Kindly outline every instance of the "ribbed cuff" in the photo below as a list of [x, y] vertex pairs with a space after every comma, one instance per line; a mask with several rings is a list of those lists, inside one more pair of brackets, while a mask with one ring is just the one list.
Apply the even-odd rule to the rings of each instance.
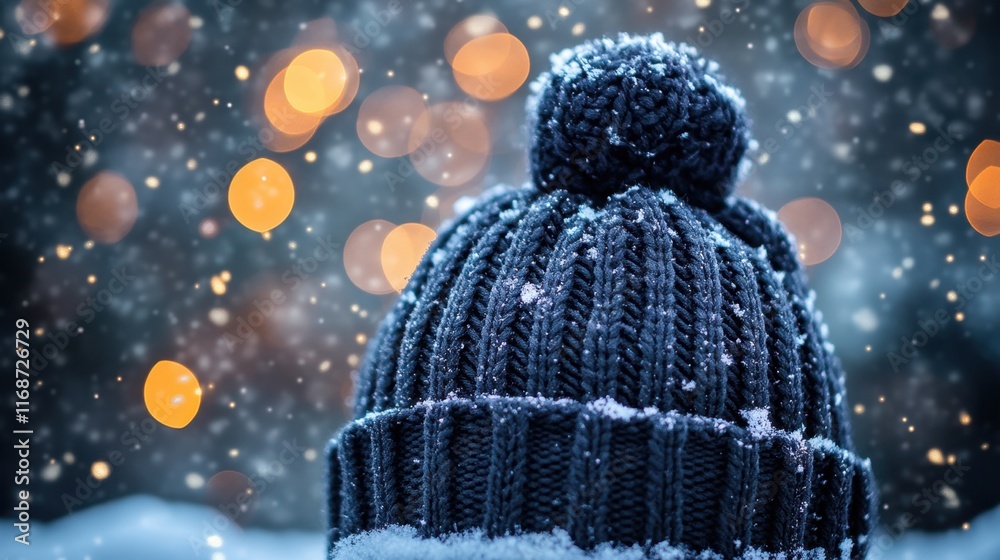
[[665, 542], [686, 550], [711, 551], [729, 559], [753, 549], [765, 552], [817, 551], [836, 558], [861, 558], [874, 517], [875, 488], [868, 463], [823, 438], [803, 439], [796, 434], [769, 429], [765, 411], [758, 411], [748, 429], [717, 419], [626, 408], [608, 399], [585, 404], [574, 401], [533, 398], [484, 398], [447, 400], [373, 414], [349, 424], [330, 445], [330, 541], [394, 525], [411, 525], [422, 538], [478, 530], [488, 537], [526, 533], [546, 533], [561, 527], [584, 550], [603, 543], [652, 545]]

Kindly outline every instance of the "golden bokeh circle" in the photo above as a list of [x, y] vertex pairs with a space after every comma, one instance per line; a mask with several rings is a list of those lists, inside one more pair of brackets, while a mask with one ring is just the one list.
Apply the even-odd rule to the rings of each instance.
[[827, 202], [819, 198], [807, 197], [794, 200], [782, 206], [777, 215], [786, 228], [795, 237], [796, 251], [801, 261], [807, 266], [821, 263], [831, 257], [839, 247], [842, 237], [842, 224], [836, 210]]
[[229, 189], [228, 200], [230, 208], [235, 218], [248, 229], [258, 232], [270, 231], [282, 223], [288, 216], [293, 208], [295, 195], [293, 182], [285, 169], [278, 163], [267, 158], [259, 158], [245, 164], [233, 177]]
[[132, 29], [131, 39], [133, 56], [139, 64], [153, 66], [166, 66], [176, 61], [188, 48], [192, 35], [190, 23], [191, 14], [183, 4], [173, 3], [155, 3], [141, 11]]
[[347, 71], [342, 61], [334, 52], [324, 49], [310, 49], [296, 56], [289, 64], [284, 73], [283, 84], [284, 95], [293, 109], [306, 114], [323, 113], [336, 104], [344, 93], [347, 81]]
[[910, 0], [858, 0], [859, 4], [867, 11], [872, 14], [879, 17], [892, 17], [898, 13], [908, 4]]
[[168, 360], [161, 360], [154, 365], [147, 376], [144, 386], [144, 401], [147, 409], [152, 417], [165, 426], [177, 429], [187, 426], [196, 416], [201, 404], [202, 391], [199, 382], [192, 371], [180, 363]]
[[423, 142], [427, 135], [430, 122], [424, 115], [428, 111], [428, 107], [421, 94], [413, 88], [402, 86], [387, 86], [374, 91], [363, 101], [359, 109], [357, 124], [358, 139], [374, 154], [388, 158], [398, 157], [411, 153]]
[[982, 235], [989, 237], [993, 237], [1000, 233], [1000, 209], [995, 208], [991, 208], [980, 201], [969, 191], [966, 195], [964, 206], [967, 221], [973, 229]]
[[452, 61], [453, 72], [456, 82], [463, 91], [479, 100], [496, 101], [510, 96], [525, 82], [530, 70], [530, 59], [526, 48], [518, 38], [508, 33], [496, 33], [487, 36], [475, 38], [463, 45]]
[[381, 263], [384, 274], [389, 283], [395, 291], [401, 292], [431, 244], [438, 237], [434, 230], [420, 223], [406, 223], [393, 228], [383, 241], [381, 248]]
[[862, 20], [854, 6], [845, 0], [833, 0], [813, 3], [802, 10], [795, 22], [793, 35], [796, 46], [802, 56], [813, 65], [827, 69], [853, 68], [862, 60], [867, 52], [870, 41], [870, 31], [866, 22]]
[[415, 130], [427, 130], [426, 137], [408, 157], [419, 174], [427, 180], [440, 186], [455, 187], [471, 181], [486, 167], [490, 160], [491, 139], [484, 114], [479, 110], [458, 102], [447, 102], [433, 105], [421, 118]]
[[106, 244], [116, 243], [126, 236], [134, 225], [138, 216], [138, 204], [135, 189], [127, 179], [118, 173], [107, 171], [101, 171], [85, 183], [78, 195], [76, 207], [77, 220], [89, 237], [98, 242]]
[[453, 26], [449, 31], [444, 40], [444, 51], [447, 62], [451, 64], [462, 47], [474, 39], [500, 33], [507, 33], [508, 29], [495, 17], [485, 14], [477, 14], [464, 19]]
[[381, 248], [386, 238], [395, 227], [393, 223], [383, 220], [370, 220], [359, 225], [349, 236], [345, 243], [343, 256], [343, 260], [347, 276], [354, 285], [365, 292], [376, 295], [382, 295], [391, 293], [395, 290], [384, 274], [381, 259]]

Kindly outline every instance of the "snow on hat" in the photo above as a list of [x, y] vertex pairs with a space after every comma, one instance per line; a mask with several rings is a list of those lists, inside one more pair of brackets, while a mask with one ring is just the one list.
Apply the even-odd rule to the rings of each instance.
[[614, 558], [862, 558], [875, 520], [875, 488], [869, 463], [853, 453], [841, 366], [833, 355], [791, 242], [771, 212], [732, 194], [750, 138], [742, 99], [694, 49], [652, 37], [623, 36], [593, 41], [553, 57], [553, 70], [536, 80], [529, 103], [531, 183], [522, 189], [493, 189], [440, 233], [372, 342], [360, 374], [355, 419], [336, 436], [329, 447], [329, 532], [331, 558]]

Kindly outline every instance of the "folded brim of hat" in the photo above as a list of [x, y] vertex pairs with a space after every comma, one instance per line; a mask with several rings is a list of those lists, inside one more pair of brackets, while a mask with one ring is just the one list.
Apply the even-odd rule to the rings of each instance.
[[[607, 398], [588, 403], [544, 398], [481, 397], [422, 403], [416, 406], [373, 413], [348, 425], [330, 445], [330, 541], [333, 558], [456, 558], [510, 558], [511, 546], [526, 546], [523, 558], [550, 558], [552, 546], [566, 558], [605, 558], [597, 553], [621, 553], [613, 558], [688, 558], [861, 558], [874, 519], [875, 488], [869, 463], [827, 439], [771, 429], [765, 410], [748, 411], [746, 427], [718, 419], [647, 409], [631, 409]], [[477, 546], [473, 554], [435, 552]]]

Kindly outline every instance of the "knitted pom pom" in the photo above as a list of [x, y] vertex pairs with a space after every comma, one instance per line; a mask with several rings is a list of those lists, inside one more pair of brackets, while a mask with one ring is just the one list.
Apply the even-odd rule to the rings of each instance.
[[750, 141], [749, 124], [744, 112], [745, 103], [737, 90], [722, 83], [715, 75], [716, 63], [702, 59], [694, 48], [665, 42], [659, 33], [645, 38], [622, 34], [617, 41], [602, 38], [552, 56], [553, 69], [534, 82], [528, 108], [531, 170], [536, 187], [545, 190], [561, 189], [603, 197], [639, 185], [673, 190], [680, 198], [703, 207], [717, 206], [734, 189], [741, 161]]

